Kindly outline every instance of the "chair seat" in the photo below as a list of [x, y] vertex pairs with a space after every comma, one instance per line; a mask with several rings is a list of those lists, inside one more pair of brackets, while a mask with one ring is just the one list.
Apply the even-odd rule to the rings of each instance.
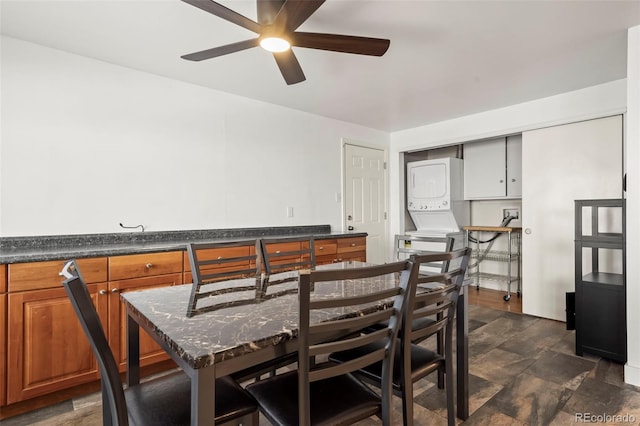
[[[190, 425], [191, 385], [189, 377], [183, 372], [179, 372], [130, 387], [125, 390], [125, 395], [128, 411], [130, 425]], [[257, 410], [257, 405], [254, 399], [232, 379], [227, 377], [216, 380], [215, 404], [216, 406], [215, 423], [221, 423], [253, 413]]]
[[[418, 345], [411, 344], [411, 359], [412, 371], [411, 371], [412, 383], [431, 373], [444, 364], [444, 358], [435, 352]], [[333, 353], [329, 357], [330, 360], [342, 363], [347, 362], [359, 356], [364, 352], [368, 352], [375, 348], [381, 346], [375, 343], [374, 344], [363, 346], [359, 348], [347, 351]], [[381, 380], [382, 362], [377, 362], [361, 369], [358, 373], [361, 374], [364, 379], [373, 383], [380, 383]], [[393, 375], [393, 388], [399, 390], [402, 382], [401, 368], [402, 360], [400, 352], [400, 345], [396, 345], [396, 350], [394, 358]]]
[[[376, 414], [380, 410], [381, 404], [380, 398], [368, 387], [352, 376], [347, 374], [316, 382], [310, 383], [311, 405], [311, 425], [326, 425], [349, 424]], [[263, 413], [272, 424], [297, 426], [299, 422], [298, 405], [298, 376], [297, 371], [290, 371], [264, 380], [253, 383], [247, 386], [247, 391], [259, 401]], [[348, 398], [341, 398], [340, 395], [348, 395]], [[296, 398], [289, 398], [293, 394]]]

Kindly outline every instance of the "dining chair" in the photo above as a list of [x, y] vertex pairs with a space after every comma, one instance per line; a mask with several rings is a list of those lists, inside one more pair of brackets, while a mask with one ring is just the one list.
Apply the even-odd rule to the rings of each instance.
[[[402, 399], [404, 425], [413, 425], [413, 383], [436, 371], [444, 372], [444, 385], [446, 397], [448, 424], [455, 425], [455, 419], [453, 389], [453, 323], [459, 294], [462, 287], [471, 249], [465, 248], [453, 252], [415, 255], [410, 258], [418, 269], [421, 263], [450, 262], [449, 271], [430, 275], [414, 274], [410, 288], [415, 294], [411, 297], [403, 316], [399, 339], [394, 360], [392, 383], [394, 393]], [[378, 387], [383, 386], [385, 372], [380, 362], [363, 368], [358, 371], [358, 376], [366, 382]], [[373, 346], [331, 353], [329, 360], [340, 363], [350, 363], [364, 352], [372, 350]], [[435, 351], [417, 343], [433, 336], [442, 335], [444, 331], [444, 345], [438, 344]]]
[[281, 288], [284, 291], [291, 288], [275, 287], [274, 286], [287, 283], [293, 283], [297, 285], [298, 277], [298, 272], [303, 269], [315, 269], [315, 249], [313, 237], [301, 237], [292, 237], [261, 239], [260, 242], [262, 259], [264, 263], [265, 277], [263, 281], [265, 295], [278, 292]]
[[[105, 333], [89, 292], [77, 266], [73, 260], [66, 263], [60, 275], [65, 277], [63, 284], [75, 312], [88, 339], [98, 364], [101, 377], [103, 424], [114, 426], [141, 425], [189, 425], [191, 412], [191, 382], [188, 376], [182, 372], [172, 373], [123, 389], [117, 365], [108, 343]], [[238, 384], [228, 377], [215, 380], [215, 423], [258, 425], [258, 409], [255, 400]]]
[[[249, 385], [247, 389], [257, 401], [261, 411], [271, 423], [279, 425], [347, 425], [376, 415], [381, 418], [384, 425], [391, 425], [391, 372], [402, 312], [408, 300], [411, 275], [416, 272], [411, 261], [404, 261], [375, 266], [325, 270], [307, 270], [300, 272], [299, 297], [298, 368]], [[382, 375], [382, 391], [380, 396], [350, 373], [373, 363], [380, 363]], [[368, 347], [375, 343], [374, 349], [365, 351], [350, 363], [338, 364], [326, 360], [329, 353], [363, 346]], [[360, 333], [367, 327], [384, 319], [388, 320], [389, 327], [368, 334]], [[376, 280], [393, 280], [393, 286], [376, 285]]]
[[260, 245], [259, 240], [207, 243], [191, 243], [187, 245], [187, 250], [193, 281], [187, 313], [187, 317], [220, 308], [216, 306], [199, 304], [200, 301], [215, 295], [226, 293], [235, 293], [237, 297], [233, 301], [227, 302], [225, 306], [255, 303], [255, 299], [260, 296], [262, 289]]

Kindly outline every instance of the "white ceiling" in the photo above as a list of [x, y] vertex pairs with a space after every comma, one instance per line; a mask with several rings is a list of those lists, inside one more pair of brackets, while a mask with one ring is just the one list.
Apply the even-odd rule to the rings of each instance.
[[[2, 0], [0, 4], [2, 34], [116, 64], [316, 114], [387, 131], [396, 131], [582, 88], [626, 77], [626, 29], [640, 24], [640, 0], [612, 1], [565, 0], [561, 1], [532, 1], [328, 0], [298, 30], [303, 31], [356, 35], [391, 39], [390, 49], [382, 58], [297, 48], [293, 48], [308, 80], [299, 84], [287, 86], [270, 54], [258, 47], [201, 62], [181, 60], [180, 55], [255, 37], [251, 32], [178, 0]], [[219, 2], [255, 20], [255, 0], [220, 0]]]

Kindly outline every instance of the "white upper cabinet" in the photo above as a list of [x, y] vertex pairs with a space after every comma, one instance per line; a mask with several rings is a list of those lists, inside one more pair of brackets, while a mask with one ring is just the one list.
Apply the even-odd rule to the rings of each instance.
[[521, 186], [522, 140], [521, 135], [502, 137], [484, 141], [464, 144], [464, 200], [489, 199], [521, 198], [522, 192]]
[[522, 198], [522, 135], [521, 135], [508, 136], [506, 142], [506, 173], [507, 179], [506, 198]]

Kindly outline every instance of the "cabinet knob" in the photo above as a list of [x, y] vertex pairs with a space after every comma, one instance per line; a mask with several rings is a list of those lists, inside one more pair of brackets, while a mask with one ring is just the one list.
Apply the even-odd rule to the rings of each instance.
[[105, 295], [107, 293], [106, 290], [101, 290], [97, 293], [100, 295]]
[[511, 181], [513, 182], [516, 182], [516, 179], [514, 178], [513, 177]]
[[322, 250], [325, 248], [322, 246], [321, 246], [317, 249]]
[[501, 179], [500, 178], [499, 183], [503, 183], [504, 181], [505, 180]]
[[356, 243], [351, 243], [351, 247], [355, 247], [356, 245]]
[[153, 265], [152, 263], [147, 263], [145, 266], [146, 269], [150, 269]]
[[274, 253], [279, 254], [282, 252], [279, 250], [278, 250]]
[[224, 257], [220, 256], [216, 259], [218, 260], [222, 260], [223, 258]]
[[119, 289], [117, 288], [113, 288], [111, 291], [111, 293], [115, 293], [119, 292]]
[[527, 228], [524, 230], [525, 234], [530, 235], [532, 232], [533, 231], [529, 228]]

